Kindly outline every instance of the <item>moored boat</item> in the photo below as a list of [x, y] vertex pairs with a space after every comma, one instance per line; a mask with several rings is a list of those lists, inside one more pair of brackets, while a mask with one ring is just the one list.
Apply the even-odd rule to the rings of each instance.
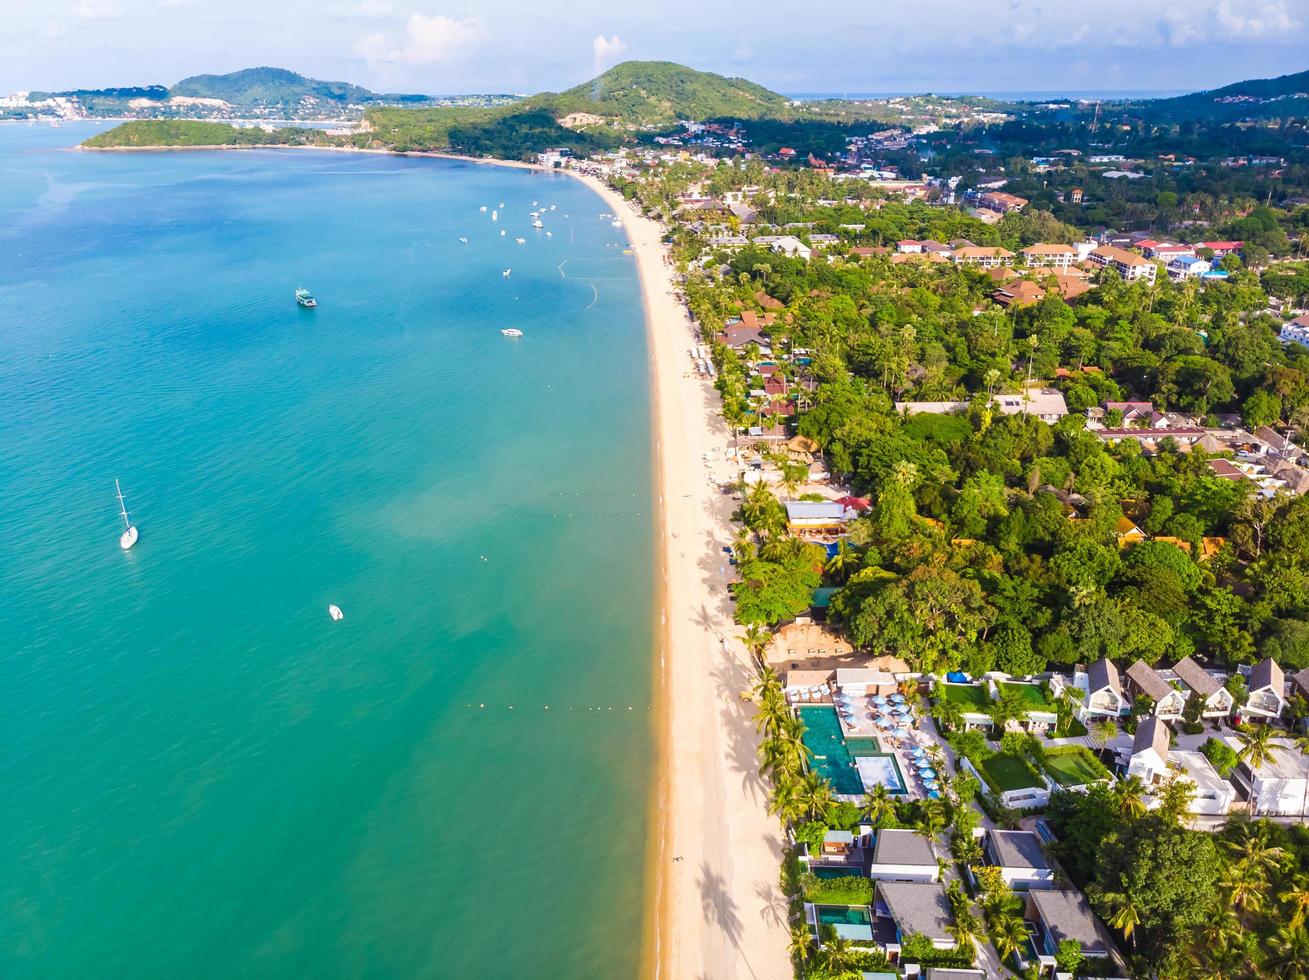
[[120, 505], [120, 514], [124, 522], [125, 530], [120, 536], [120, 547], [124, 550], [129, 550], [138, 542], [139, 534], [137, 529], [131, 522], [126, 508], [119, 481], [115, 479], [116, 491]]
[[504, 336], [512, 338], [520, 338], [524, 335], [522, 331], [516, 328], [505, 328], [500, 331]]
[[297, 288], [295, 292], [295, 298], [298, 305], [304, 308], [314, 308], [318, 305], [317, 301], [307, 288]]

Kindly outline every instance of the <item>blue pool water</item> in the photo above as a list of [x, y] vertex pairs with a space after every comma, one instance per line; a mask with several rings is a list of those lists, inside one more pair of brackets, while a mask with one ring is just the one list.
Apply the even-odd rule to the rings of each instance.
[[853, 765], [853, 758], [848, 749], [841, 731], [839, 719], [834, 708], [824, 705], [811, 705], [798, 708], [806, 729], [803, 741], [812, 754], [809, 762], [811, 770], [820, 773], [830, 782], [835, 793], [843, 795], [858, 795], [864, 792], [863, 784]]

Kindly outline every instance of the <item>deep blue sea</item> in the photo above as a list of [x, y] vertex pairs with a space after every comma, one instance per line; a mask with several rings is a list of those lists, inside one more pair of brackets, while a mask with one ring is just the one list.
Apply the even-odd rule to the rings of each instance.
[[[647, 356], [634, 262], [591, 191], [566, 177], [436, 160], [299, 151], [120, 154], [68, 152], [96, 126], [0, 126], [0, 569], [0, 977], [618, 977], [634, 973], [644, 913], [643, 862], [651, 775], [652, 531]], [[120, 479], [141, 542], [124, 554], [113, 480]], [[317, 294], [317, 311], [295, 306], [297, 285]], [[528, 212], [553, 205], [536, 231]]]

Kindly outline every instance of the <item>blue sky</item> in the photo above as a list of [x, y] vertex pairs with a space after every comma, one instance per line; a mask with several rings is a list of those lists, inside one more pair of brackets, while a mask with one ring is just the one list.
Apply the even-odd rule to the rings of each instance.
[[532, 91], [565, 88], [622, 59], [666, 59], [754, 80], [784, 92], [1196, 89], [1309, 69], [1309, 0], [920, 0], [913, 4], [880, 0], [833, 0], [814, 6], [771, 0], [648, 0], [640, 4], [572, 0], [557, 5], [523, 0], [461, 0], [427, 3], [410, 0], [0, 0], [0, 91], [172, 82], [191, 74], [268, 64], [388, 91], [430, 92]]

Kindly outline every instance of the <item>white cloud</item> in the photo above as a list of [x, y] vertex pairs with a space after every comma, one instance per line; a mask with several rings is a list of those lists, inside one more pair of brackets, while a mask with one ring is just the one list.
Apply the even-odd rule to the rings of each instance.
[[1286, 34], [1301, 26], [1288, 12], [1285, 0], [1244, 0], [1237, 6], [1229, 0], [1219, 0], [1215, 13], [1216, 20], [1222, 31], [1231, 35], [1247, 39], [1268, 37]]
[[597, 35], [592, 42], [594, 61], [594, 72], [600, 73], [613, 64], [627, 49], [627, 43], [616, 35], [606, 38], [602, 35]]
[[78, 17], [84, 19], [114, 19], [122, 16], [124, 8], [115, 0], [77, 0], [73, 7], [73, 13]]
[[389, 0], [364, 0], [353, 7], [352, 14], [363, 17], [381, 17], [391, 15], [394, 11], [394, 4]]
[[371, 63], [399, 63], [413, 65], [424, 65], [448, 61], [484, 40], [488, 35], [483, 23], [476, 17], [456, 19], [440, 15], [427, 16], [415, 13], [406, 20], [403, 43], [394, 43], [382, 32], [373, 32], [359, 39], [354, 46], [355, 51]]

